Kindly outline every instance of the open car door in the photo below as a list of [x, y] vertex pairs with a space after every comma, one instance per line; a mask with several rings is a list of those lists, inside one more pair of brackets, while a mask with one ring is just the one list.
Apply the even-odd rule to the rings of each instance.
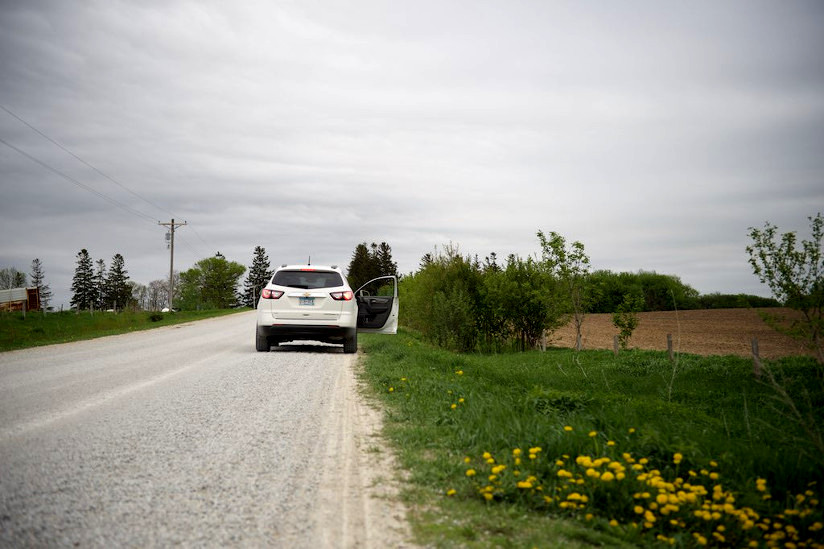
[[372, 333], [397, 334], [399, 304], [398, 295], [398, 281], [396, 276], [384, 276], [369, 281], [358, 289], [355, 294], [358, 309], [357, 320], [357, 331], [361, 333]]

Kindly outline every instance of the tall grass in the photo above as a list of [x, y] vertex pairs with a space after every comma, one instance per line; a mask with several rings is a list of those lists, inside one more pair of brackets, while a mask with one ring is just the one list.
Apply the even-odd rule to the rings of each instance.
[[[614, 540], [693, 546], [703, 542], [732, 545], [754, 539], [763, 532], [754, 524], [733, 534], [728, 525], [727, 535], [706, 529], [727, 523], [698, 517], [686, 502], [680, 509], [682, 526], [667, 526], [661, 514], [652, 523], [635, 514], [639, 502], [632, 498], [648, 482], [700, 484], [712, 495], [714, 486], [741, 507], [790, 524], [794, 512], [807, 512], [794, 529], [814, 537], [823, 519], [816, 495], [824, 479], [824, 459], [802, 424], [786, 419], [792, 415], [777, 413], [783, 404], [772, 387], [752, 379], [750, 361], [736, 357], [703, 357], [679, 354], [678, 377], [672, 376], [672, 366], [665, 352], [628, 351], [616, 357], [610, 352], [560, 350], [488, 356], [455, 354], [429, 346], [407, 331], [394, 338], [363, 338], [366, 379], [387, 403], [387, 434], [397, 445], [412, 482], [449, 500], [488, 501], [487, 509], [513, 506], [535, 516], [574, 517]], [[824, 414], [824, 391], [814, 382], [821, 373], [812, 358], [791, 358], [771, 364], [790, 397], [807, 399], [819, 426]], [[600, 474], [613, 461], [612, 475], [623, 466], [626, 479], [593, 483], [578, 458], [600, 461]], [[575, 481], [588, 491], [588, 503], [564, 499]], [[573, 476], [558, 477], [560, 469]]]

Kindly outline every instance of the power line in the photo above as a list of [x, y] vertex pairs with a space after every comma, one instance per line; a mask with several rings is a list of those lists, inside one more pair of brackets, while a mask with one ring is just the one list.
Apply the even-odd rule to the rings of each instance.
[[[74, 158], [132, 195], [153, 207], [169, 214], [174, 218], [174, 213], [140, 195], [79, 156], [0, 103], [0, 108], [39, 135], [70, 155]], [[86, 190], [95, 194], [115, 205], [124, 209], [135, 215], [154, 221], [158, 221], [143, 213], [133, 209], [106, 195], [64, 174], [58, 170], [37, 159], [5, 141], [0, 139], [6, 145], [35, 162]], [[195, 235], [207, 248], [212, 248], [195, 229], [196, 228], [189, 226]], [[183, 244], [191, 249], [184, 240]]]
[[55, 168], [15, 146], [0, 138], [0, 142], [10, 148], [46, 169], [67, 180], [81, 188], [96, 195], [110, 203], [136, 216], [154, 223], [159, 221], [146, 214], [134, 209], [99, 191], [77, 180]]
[[175, 215], [168, 210], [143, 197], [115, 179], [102, 171], [76, 154], [54, 139], [50, 137], [40, 130], [0, 103], [0, 108], [35, 132], [61, 149], [79, 161], [99, 174], [120, 187], [137, 198], [152, 206], [173, 216]]

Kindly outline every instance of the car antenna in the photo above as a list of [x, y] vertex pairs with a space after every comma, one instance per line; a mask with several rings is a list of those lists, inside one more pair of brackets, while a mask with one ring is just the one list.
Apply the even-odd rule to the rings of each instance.
[[308, 261], [307, 265], [311, 265], [311, 254], [308, 259]]

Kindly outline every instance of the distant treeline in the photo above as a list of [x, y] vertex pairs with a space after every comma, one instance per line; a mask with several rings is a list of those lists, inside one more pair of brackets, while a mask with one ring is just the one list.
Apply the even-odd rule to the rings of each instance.
[[608, 270], [599, 270], [589, 274], [588, 283], [593, 288], [591, 305], [588, 312], [597, 313], [614, 313], [626, 295], [637, 295], [643, 297], [643, 311], [667, 311], [671, 310], [737, 308], [760, 307], [779, 307], [783, 305], [775, 299], [743, 294], [728, 294], [714, 293], [702, 295], [695, 289], [681, 281], [679, 277], [649, 271], [627, 272], [616, 273]]

